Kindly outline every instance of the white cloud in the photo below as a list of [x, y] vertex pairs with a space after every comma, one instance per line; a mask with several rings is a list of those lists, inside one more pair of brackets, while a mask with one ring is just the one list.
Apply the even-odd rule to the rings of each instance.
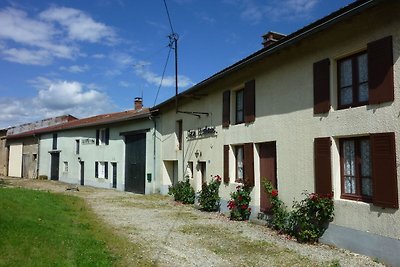
[[117, 40], [115, 31], [110, 27], [102, 23], [94, 21], [91, 17], [82, 11], [76, 9], [61, 7], [52, 7], [40, 13], [38, 17], [30, 16], [25, 11], [11, 7], [0, 9], [0, 56], [7, 61], [31, 65], [50, 65], [55, 58], [70, 59], [83, 56], [85, 55], [79, 51], [78, 42], [88, 42], [92, 43], [99, 42], [109, 44], [114, 44]]
[[80, 10], [64, 7], [53, 7], [44, 11], [39, 15], [43, 20], [47, 21], [56, 22], [60, 24], [65, 27], [68, 33], [68, 36], [71, 40], [86, 41], [94, 43], [102, 41], [106, 41], [113, 44], [116, 40], [116, 36], [114, 30], [110, 27], [102, 23], [94, 21], [92, 18]]
[[86, 65], [73, 65], [66, 67], [65, 68], [64, 66], [60, 67], [60, 71], [61, 70], [73, 73], [80, 73], [88, 71], [90, 68], [89, 66], [85, 64]]
[[[162, 86], [167, 87], [171, 87], [175, 86], [175, 76], [164, 76], [164, 77], [163, 81], [161, 76], [156, 74], [149, 69], [150, 63], [148, 62], [143, 61], [139, 61], [138, 64], [135, 64], [134, 67], [135, 74], [147, 81], [149, 83], [154, 85], [159, 86], [161, 81], [162, 79], [162, 81]], [[193, 81], [188, 77], [183, 75], [178, 75], [178, 83], [179, 87], [188, 87], [194, 85]]]
[[37, 95], [30, 99], [0, 98], [0, 108], [2, 112], [0, 115], [0, 128], [20, 124], [45, 118], [67, 114], [82, 118], [98, 114], [108, 113], [115, 110], [116, 106], [112, 102], [106, 94], [94, 89], [98, 87], [93, 84], [85, 84], [75, 81], [50, 80], [43, 77], [39, 77], [34, 80], [28, 82], [39, 90]]
[[102, 59], [106, 57], [105, 56], [104, 54], [96, 54], [92, 55], [92, 58], [98, 59]]
[[130, 83], [126, 81], [120, 81], [118, 84], [122, 87], [123, 87], [127, 88], [132, 86], [133, 84]]

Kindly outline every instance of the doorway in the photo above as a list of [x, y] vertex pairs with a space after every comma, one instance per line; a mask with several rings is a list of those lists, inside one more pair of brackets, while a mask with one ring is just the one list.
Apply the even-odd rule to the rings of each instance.
[[54, 152], [49, 154], [51, 154], [51, 166], [50, 179], [53, 180], [59, 180], [59, 164], [60, 156], [59, 152]]
[[140, 134], [130, 135], [126, 136], [125, 141], [126, 145], [125, 170], [125, 191], [127, 191], [141, 194], [145, 194], [145, 176], [146, 154], [146, 133], [138, 133]]
[[266, 192], [264, 188], [263, 182], [266, 181], [272, 182], [271, 183], [274, 188], [277, 188], [277, 171], [276, 146], [276, 142], [268, 142], [259, 144], [260, 168], [260, 211], [268, 214], [271, 210], [271, 203]]
[[80, 183], [83, 187], [84, 183], [84, 161], [80, 161]]
[[112, 167], [112, 188], [117, 188], [117, 163], [115, 162], [113, 162], [111, 163]]

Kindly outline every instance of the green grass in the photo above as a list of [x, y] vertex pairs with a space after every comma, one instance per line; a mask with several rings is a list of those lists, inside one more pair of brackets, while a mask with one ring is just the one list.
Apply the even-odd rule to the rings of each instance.
[[132, 244], [128, 240], [116, 235], [96, 217], [86, 205], [83, 199], [77, 197], [23, 189], [11, 188], [0, 188], [0, 266], [125, 266], [130, 265], [151, 266], [151, 262], [141, 255], [141, 248], [137, 245]]

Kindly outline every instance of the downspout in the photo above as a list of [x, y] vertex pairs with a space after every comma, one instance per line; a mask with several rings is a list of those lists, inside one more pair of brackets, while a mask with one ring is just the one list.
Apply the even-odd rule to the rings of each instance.
[[39, 171], [40, 167], [39, 169], [40, 159], [40, 136], [37, 136], [37, 138], [34, 134], [34, 137], [36, 137], [38, 146], [37, 157], [37, 166], [36, 179], [38, 179], [39, 175]]
[[155, 117], [151, 116], [149, 116], [149, 119], [153, 121], [154, 126], [153, 133], [153, 183], [154, 181], [153, 191], [154, 193], [154, 189], [156, 186], [156, 152], [156, 128], [157, 126]]

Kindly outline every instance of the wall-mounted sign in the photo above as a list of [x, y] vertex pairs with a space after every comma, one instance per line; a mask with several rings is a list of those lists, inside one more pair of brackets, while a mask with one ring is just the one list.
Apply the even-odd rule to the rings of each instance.
[[91, 138], [83, 138], [85, 139], [81, 139], [81, 141], [82, 145], [93, 144], [95, 144], [95, 139]]
[[187, 135], [187, 139], [189, 140], [203, 138], [215, 136], [217, 135], [217, 130], [216, 132], [215, 126], [205, 126], [200, 128], [192, 130], [188, 130]]

